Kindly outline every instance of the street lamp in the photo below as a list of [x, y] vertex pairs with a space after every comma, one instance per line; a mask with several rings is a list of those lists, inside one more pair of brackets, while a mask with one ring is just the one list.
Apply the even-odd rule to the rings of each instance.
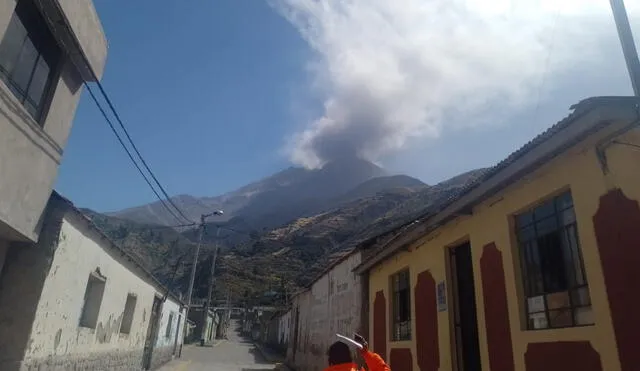
[[[202, 244], [205, 226], [205, 222], [206, 218], [216, 215], [220, 216], [224, 214], [222, 210], [218, 210], [208, 214], [202, 214], [200, 218], [198, 242], [196, 248], [190, 276], [190, 280], [187, 297], [187, 306], [185, 315], [184, 324], [183, 336], [185, 335], [188, 328], [188, 315], [191, 308], [191, 303], [196, 271], [197, 263], [200, 249]], [[205, 321], [206, 319], [206, 313], [205, 315]]]
[[[220, 231], [220, 227], [216, 226], [216, 231], [214, 243], [214, 251], [209, 278], [209, 281], [207, 295], [204, 307], [203, 308], [203, 324], [206, 324], [206, 321], [211, 302], [211, 297], [213, 292], [213, 288], [215, 279], [215, 270], [217, 258], [219, 251], [218, 239]], [[205, 341], [206, 331], [206, 327], [203, 325], [201, 330], [200, 345], [204, 347]]]

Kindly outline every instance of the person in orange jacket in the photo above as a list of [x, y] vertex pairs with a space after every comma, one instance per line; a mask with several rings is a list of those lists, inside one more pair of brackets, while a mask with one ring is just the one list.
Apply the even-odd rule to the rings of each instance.
[[[323, 371], [361, 371], [356, 363], [353, 362], [351, 351], [347, 344], [340, 341], [337, 341], [331, 345], [327, 353], [330, 366]], [[359, 352], [364, 360], [369, 371], [391, 371], [390, 367], [385, 362], [379, 355], [368, 350], [368, 346], [365, 340], [360, 340], [363, 347]]]

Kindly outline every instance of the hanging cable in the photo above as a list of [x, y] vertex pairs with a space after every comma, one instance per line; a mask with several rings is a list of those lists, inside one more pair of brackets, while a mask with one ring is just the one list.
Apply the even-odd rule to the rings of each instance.
[[158, 199], [165, 208], [177, 221], [181, 223], [182, 221], [175, 213], [165, 202], [165, 201], [158, 193], [133, 157], [133, 156], [129, 150], [126, 146], [120, 135], [115, 128], [113, 124], [107, 115], [103, 108], [98, 101], [93, 91], [89, 85], [85, 81], [84, 84], [88, 91], [91, 97], [114, 134], [121, 145], [136, 168], [137, 169]]
[[[166, 209], [182, 224], [185, 220], [189, 223], [194, 223], [194, 221], [188, 218], [169, 196], [140, 153], [128, 132], [109, 97], [100, 82], [100, 80], [93, 68], [87, 57], [82, 51], [83, 50], [73, 30], [64, 22], [57, 22], [47, 16], [48, 21], [66, 29], [68, 33], [74, 36], [71, 39], [74, 49], [80, 51], [79, 54], [100, 91], [103, 97], [116, 119], [118, 123], [142, 164], [149, 174], [164, 197], [164, 199], [160, 196], [131, 154], [104, 110], [100, 105], [95, 95], [89, 87], [87, 79], [83, 78], [83, 82], [89, 91], [93, 100], [108, 123], [118, 140], [137, 169]], [[183, 220], [177, 217], [175, 213], [166, 205], [165, 201], [169, 203], [181, 216]], [[59, 11], [62, 12], [59, 4], [55, 4]], [[70, 51], [70, 48], [62, 42], [66, 49]]]
[[119, 125], [122, 129], [126, 137], [146, 170], [147, 170], [161, 192], [164, 196], [167, 202], [172, 205], [179, 214], [188, 222], [193, 223], [193, 221], [187, 217], [177, 205], [173, 201], [169, 196], [164, 188], [160, 183], [140, 153], [119, 116], [101, 83], [93, 71], [94, 78], [99, 89], [105, 101], [111, 110]]

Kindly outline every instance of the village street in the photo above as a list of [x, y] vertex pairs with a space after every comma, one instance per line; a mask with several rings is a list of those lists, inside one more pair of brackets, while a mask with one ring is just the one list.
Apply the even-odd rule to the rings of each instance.
[[217, 340], [213, 347], [203, 347], [192, 345], [183, 347], [182, 357], [160, 368], [160, 371], [269, 371], [276, 369], [276, 365], [266, 361], [250, 340], [246, 339], [240, 335], [238, 322], [232, 322], [230, 328], [228, 340]]

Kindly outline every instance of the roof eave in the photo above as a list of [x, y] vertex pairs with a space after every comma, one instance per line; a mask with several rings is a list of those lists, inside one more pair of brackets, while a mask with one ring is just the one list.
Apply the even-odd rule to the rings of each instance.
[[[605, 97], [601, 98], [590, 98], [570, 107], [576, 111], [555, 125], [550, 130], [560, 126], [559, 131], [553, 133], [532, 148], [527, 149], [526, 153], [519, 153], [521, 150], [515, 152], [505, 160], [495, 166], [500, 169], [454, 200], [440, 211], [428, 217], [415, 225], [407, 231], [403, 232], [405, 235], [386, 243], [390, 244], [379, 253], [363, 262], [352, 270], [357, 274], [363, 275], [376, 265], [435, 229], [468, 210], [520, 178], [524, 174], [529, 173], [608, 124], [610, 120], [598, 116], [590, 117], [592, 113], [603, 106], [598, 104], [600, 100], [607, 102], [616, 98]], [[518, 156], [515, 160], [505, 165], [511, 156]], [[584, 125], [575, 125], [580, 120], [585, 121]], [[634, 101], [625, 97], [617, 99]], [[583, 120], [589, 116], [592, 120]], [[537, 138], [528, 144], [534, 143]], [[636, 108], [638, 103], [635, 98]]]

